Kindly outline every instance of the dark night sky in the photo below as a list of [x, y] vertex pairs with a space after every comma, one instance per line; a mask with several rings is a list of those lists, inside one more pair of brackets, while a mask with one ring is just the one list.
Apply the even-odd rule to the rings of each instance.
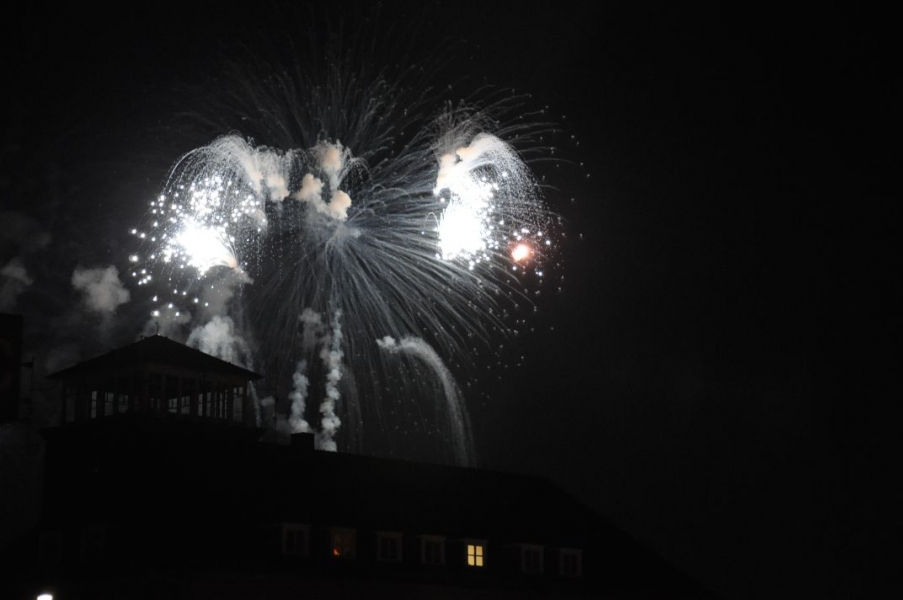
[[[562, 257], [563, 291], [545, 293], [522, 347], [525, 365], [506, 374], [503, 385], [471, 410], [483, 463], [489, 467], [546, 474], [722, 595], [733, 598], [874, 595], [890, 575], [890, 562], [877, 547], [900, 533], [899, 495], [891, 492], [891, 439], [886, 374], [896, 362], [887, 347], [899, 338], [897, 269], [889, 263], [897, 213], [888, 186], [896, 103], [888, 17], [851, 6], [828, 13], [758, 7], [726, 8], [717, 3], [681, 7], [602, 3], [548, 3], [543, 6], [469, 2], [383, 5], [383, 22], [419, 25], [414, 52], [468, 52], [449, 76], [525, 91], [561, 128], [563, 163], [536, 166], [552, 186], [548, 202], [566, 220]], [[30, 217], [22, 230], [51, 232], [52, 247], [23, 250], [23, 239], [4, 236], [1, 260], [23, 255], [37, 289], [20, 297], [19, 310], [49, 328], [64, 329], [73, 317], [66, 311], [68, 288], [48, 295], [53, 268], [77, 255], [83, 263], [110, 264], [128, 240], [106, 234], [130, 221], [128, 196], [154, 196], [167, 167], [182, 153], [206, 141], [172, 134], [189, 84], [254, 32], [285, 29], [272, 12], [256, 4], [251, 12], [142, 7], [115, 13], [34, 11], [15, 17], [19, 32], [4, 41], [4, 124], [0, 189], [2, 209]], [[95, 214], [89, 225], [77, 215]]]

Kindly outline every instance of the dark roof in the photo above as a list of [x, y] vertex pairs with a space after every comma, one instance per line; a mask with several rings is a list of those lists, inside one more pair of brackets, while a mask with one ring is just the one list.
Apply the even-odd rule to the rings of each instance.
[[76, 376], [148, 364], [179, 367], [202, 373], [208, 373], [237, 376], [251, 380], [261, 379], [261, 375], [159, 335], [154, 335], [96, 357], [49, 375], [49, 379], [65, 379]]
[[[240, 532], [258, 530], [261, 525], [284, 522], [307, 523], [317, 532], [329, 527], [352, 527], [364, 535], [375, 530], [399, 531], [409, 537], [422, 534], [445, 535], [451, 543], [467, 539], [488, 540], [491, 553], [523, 543], [582, 549], [587, 583], [619, 590], [618, 597], [637, 597], [630, 590], [646, 590], [645, 598], [674, 597], [707, 597], [692, 580], [570, 496], [548, 479], [536, 476], [313, 450], [312, 443], [287, 446], [260, 442], [261, 430], [174, 415], [122, 414], [43, 430], [47, 445], [42, 528], [62, 530], [82, 524], [109, 523], [131, 531], [140, 526], [166, 534], [165, 560], [174, 560], [173, 538], [186, 548], [216, 531], [227, 533], [215, 549], [233, 561], [251, 548]], [[154, 546], [149, 537], [141, 543]]]
[[[312, 435], [293, 436], [291, 446], [262, 442], [266, 432], [227, 421], [172, 414], [128, 413], [77, 422], [45, 430], [46, 450], [40, 531], [74, 532], [100, 524], [110, 529], [111, 543], [126, 544], [125, 559], [154, 568], [192, 564], [194, 569], [225, 566], [261, 582], [271, 562], [260, 562], [258, 537], [278, 523], [307, 523], [312, 537], [322, 541], [330, 527], [349, 527], [361, 532], [360, 551], [373, 546], [373, 531], [400, 531], [408, 540], [420, 535], [442, 535], [460, 548], [466, 539], [486, 540], [493, 563], [492, 582], [505, 581], [504, 565], [522, 543], [581, 550], [584, 576], [574, 586], [585, 597], [601, 596], [631, 598], [710, 597], [698, 584], [543, 477], [313, 450]], [[172, 365], [193, 370], [258, 377], [254, 373], [156, 335], [56, 373], [57, 379], [145, 364]], [[433, 585], [471, 585], [468, 572], [459, 580], [443, 571], [436, 575], [414, 574]], [[555, 591], [555, 579], [526, 579], [517, 584]], [[324, 562], [303, 573], [314, 573]]]

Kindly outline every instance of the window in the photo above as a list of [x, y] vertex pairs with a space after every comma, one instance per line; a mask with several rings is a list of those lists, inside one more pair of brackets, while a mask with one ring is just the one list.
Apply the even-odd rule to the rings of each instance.
[[82, 529], [80, 543], [80, 556], [83, 561], [95, 561], [104, 557], [105, 539], [105, 528], [96, 526]]
[[578, 549], [572, 549], [562, 548], [560, 551], [560, 575], [568, 577], [579, 577], [582, 573], [582, 552]]
[[421, 541], [421, 560], [423, 564], [432, 565], [445, 565], [445, 538], [441, 536], [422, 536]]
[[282, 554], [287, 555], [304, 557], [308, 556], [308, 536], [309, 528], [307, 525], [295, 523], [283, 523], [282, 528]]
[[523, 572], [528, 573], [534, 573], [539, 574], [543, 572], [543, 546], [525, 544], [521, 546], [521, 567]]
[[483, 567], [485, 563], [485, 542], [474, 542], [466, 542], [467, 560], [467, 565], [471, 567]]
[[333, 528], [331, 531], [331, 553], [333, 557], [345, 559], [355, 559], [356, 533], [354, 529], [347, 529]]
[[402, 557], [401, 550], [401, 544], [402, 538], [401, 533], [395, 532], [378, 532], [377, 544], [378, 542], [377, 556], [380, 561], [389, 562], [400, 562]]
[[57, 564], [62, 561], [63, 553], [63, 545], [61, 532], [56, 531], [42, 532], [40, 539], [39, 554], [40, 559], [44, 564], [53, 565]]

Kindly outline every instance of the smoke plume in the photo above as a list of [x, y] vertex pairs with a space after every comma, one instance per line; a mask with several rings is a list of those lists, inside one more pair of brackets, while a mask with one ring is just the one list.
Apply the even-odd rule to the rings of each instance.
[[15, 306], [17, 297], [21, 294], [33, 283], [33, 279], [29, 275], [22, 261], [18, 258], [12, 258], [0, 271], [0, 311], [11, 311]]
[[244, 365], [246, 358], [249, 354], [246, 342], [237, 334], [233, 320], [227, 316], [214, 316], [209, 322], [194, 329], [187, 339], [186, 344], [203, 352], [234, 364]]
[[337, 448], [334, 437], [338, 429], [341, 425], [341, 421], [335, 412], [340, 396], [338, 385], [342, 377], [342, 358], [343, 360], [341, 321], [342, 310], [337, 310], [333, 322], [333, 328], [331, 342], [328, 349], [325, 344], [320, 356], [327, 370], [326, 395], [320, 407], [320, 412], [323, 416], [321, 422], [321, 431], [318, 437], [318, 445], [320, 449], [335, 452]]
[[298, 364], [295, 372], [293, 376], [293, 391], [288, 395], [291, 402], [291, 414], [289, 419], [289, 423], [291, 427], [291, 433], [307, 433], [311, 432], [310, 427], [304, 417], [309, 381], [305, 374], [306, 370], [306, 361], [301, 360]]
[[113, 265], [105, 268], [88, 268], [76, 267], [71, 279], [71, 283], [75, 289], [83, 293], [84, 304], [89, 310], [105, 316], [111, 316], [119, 306], [129, 301], [130, 297], [129, 291], [125, 289], [120, 280], [118, 270]]

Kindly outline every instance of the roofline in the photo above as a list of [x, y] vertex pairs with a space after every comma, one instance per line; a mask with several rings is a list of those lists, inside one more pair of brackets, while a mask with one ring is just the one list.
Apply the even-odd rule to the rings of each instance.
[[[59, 380], [69, 375], [77, 373], [80, 368], [84, 369], [86, 373], [94, 371], [88, 363], [99, 363], [105, 357], [117, 353], [153, 338], [161, 338], [173, 343], [181, 345], [188, 349], [199, 353], [226, 366], [236, 375], [242, 375], [253, 381], [260, 380], [263, 376], [255, 372], [202, 351], [158, 334], [143, 336], [138, 340], [124, 346], [106, 352], [79, 362], [75, 364], [45, 376], [46, 379]], [[143, 361], [136, 364], [167, 366], [177, 366], [155, 361]]]

